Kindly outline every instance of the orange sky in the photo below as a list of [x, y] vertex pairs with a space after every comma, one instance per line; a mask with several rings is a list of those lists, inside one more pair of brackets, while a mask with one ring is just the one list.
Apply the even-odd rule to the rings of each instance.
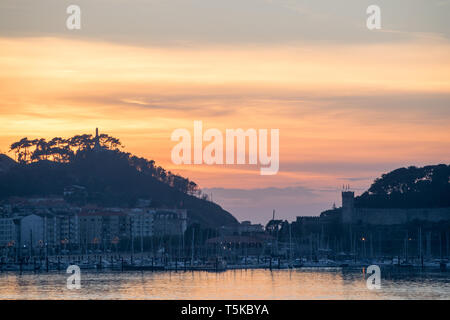
[[[7, 152], [11, 143], [25, 136], [30, 138], [62, 136], [67, 137], [80, 133], [93, 133], [97, 126], [101, 131], [120, 138], [129, 152], [154, 159], [158, 164], [187, 176], [206, 188], [256, 188], [306, 186], [319, 190], [334, 190], [326, 198], [327, 202], [338, 201], [338, 188], [348, 182], [357, 189], [366, 189], [377, 175], [403, 165], [449, 163], [450, 155], [449, 105], [450, 85], [450, 45], [440, 39], [419, 40], [365, 45], [263, 45], [223, 46], [205, 45], [193, 47], [171, 46], [162, 47], [121, 45], [105, 42], [34, 37], [30, 38], [0, 38], [0, 151]], [[261, 177], [257, 168], [245, 166], [174, 166], [170, 160], [170, 150], [177, 143], [170, 141], [170, 133], [177, 128], [186, 128], [193, 132], [193, 120], [202, 120], [204, 128], [280, 129], [280, 172], [275, 176]]]

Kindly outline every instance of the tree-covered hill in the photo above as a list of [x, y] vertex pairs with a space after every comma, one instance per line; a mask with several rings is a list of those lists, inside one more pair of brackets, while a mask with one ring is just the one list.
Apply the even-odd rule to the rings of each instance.
[[355, 206], [359, 207], [378, 208], [423, 208], [450, 207], [450, 165], [441, 164], [422, 167], [416, 167], [400, 168], [383, 175], [375, 180], [369, 189], [360, 196], [355, 198]]
[[8, 160], [8, 170], [0, 171], [0, 198], [4, 199], [13, 196], [21, 197], [62, 195], [65, 187], [73, 185], [77, 185], [86, 188], [86, 197], [72, 200], [81, 204], [96, 204], [102, 206], [114, 206], [127, 207], [135, 205], [138, 199], [152, 199], [152, 205], [157, 207], [184, 208], [188, 209], [188, 220], [213, 228], [237, 223], [236, 219], [229, 213], [216, 204], [209, 201], [194, 182], [188, 179], [172, 173], [159, 166], [153, 161], [131, 155], [120, 150], [121, 144], [118, 139], [103, 134], [96, 138], [91, 135], [80, 135], [68, 139], [56, 138], [49, 141], [42, 139], [29, 140], [25, 138], [11, 145], [11, 151], [15, 152], [17, 161], [12, 166]]
[[8, 170], [16, 164], [15, 161], [6, 155], [4, 154], [0, 154], [0, 173], [8, 171]]

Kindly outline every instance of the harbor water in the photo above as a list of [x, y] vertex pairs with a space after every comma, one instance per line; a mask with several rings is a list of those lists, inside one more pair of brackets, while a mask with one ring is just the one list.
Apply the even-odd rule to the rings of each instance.
[[382, 273], [381, 278], [381, 288], [371, 290], [367, 288], [365, 270], [345, 270], [338, 268], [303, 268], [299, 269], [270, 270], [264, 269], [230, 270], [222, 272], [192, 271], [129, 271], [125, 272], [100, 270], [99, 271], [81, 270], [81, 288], [68, 290], [66, 281], [70, 275], [63, 271], [37, 272], [20, 272], [8, 271], [0, 273], [0, 299], [400, 299], [450, 299], [450, 272], [420, 272]]

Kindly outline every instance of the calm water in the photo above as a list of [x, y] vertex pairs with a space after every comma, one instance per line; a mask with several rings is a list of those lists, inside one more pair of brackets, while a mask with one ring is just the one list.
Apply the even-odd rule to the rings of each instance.
[[389, 274], [382, 277], [381, 290], [368, 290], [362, 272], [345, 272], [338, 270], [303, 270], [231, 270], [221, 273], [195, 272], [101, 272], [81, 271], [81, 290], [68, 290], [66, 286], [67, 276], [64, 272], [42, 273], [25, 273], [21, 275], [15, 272], [5, 272], [0, 274], [0, 298], [5, 299], [450, 299], [450, 273]]

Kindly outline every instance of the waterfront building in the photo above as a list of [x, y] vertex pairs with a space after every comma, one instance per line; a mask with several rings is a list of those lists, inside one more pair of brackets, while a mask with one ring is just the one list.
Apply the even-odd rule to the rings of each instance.
[[52, 235], [53, 227], [50, 219], [45, 219], [41, 216], [35, 214], [31, 214], [15, 220], [19, 226], [18, 230], [19, 230], [18, 236], [19, 244], [20, 249], [27, 249], [31, 250], [33, 249], [45, 247], [46, 241], [46, 235], [48, 236], [47, 240], [52, 240], [53, 236]]
[[187, 210], [183, 209], [155, 209], [153, 223], [153, 234], [157, 236], [161, 236], [166, 235], [170, 236], [183, 235], [186, 230], [187, 226]]
[[80, 244], [83, 248], [98, 249], [102, 249], [109, 248], [118, 241], [129, 238], [130, 234], [130, 227], [129, 218], [127, 214], [121, 211], [102, 211], [93, 212], [85, 211], [78, 214], [79, 224], [79, 232]]
[[72, 249], [78, 247], [80, 242], [79, 231], [79, 219], [77, 214], [71, 213], [69, 214], [61, 214], [55, 215], [56, 225], [55, 238], [55, 242], [64, 250]]
[[0, 218], [0, 248], [10, 247], [14, 246], [16, 241], [17, 241], [17, 235], [16, 226], [13, 218]]
[[157, 210], [151, 209], [135, 208], [130, 210], [128, 214], [130, 218], [131, 231], [133, 238], [141, 237], [149, 237], [153, 236], [153, 227], [154, 217]]
[[237, 228], [238, 230], [238, 234], [243, 234], [260, 233], [264, 232], [264, 228], [263, 225], [259, 224], [253, 224], [249, 221], [244, 221], [240, 223]]

